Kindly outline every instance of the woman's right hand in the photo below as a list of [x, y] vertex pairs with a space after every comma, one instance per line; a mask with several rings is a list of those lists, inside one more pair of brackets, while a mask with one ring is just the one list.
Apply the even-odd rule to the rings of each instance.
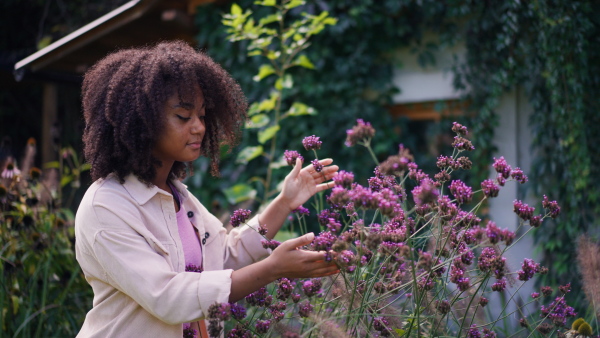
[[321, 277], [339, 273], [339, 269], [334, 262], [325, 262], [325, 252], [321, 251], [319, 252], [300, 249], [300, 247], [310, 244], [314, 238], [314, 233], [309, 233], [302, 236], [288, 240], [280, 244], [267, 259], [273, 270], [272, 270], [277, 278], [308, 278]]

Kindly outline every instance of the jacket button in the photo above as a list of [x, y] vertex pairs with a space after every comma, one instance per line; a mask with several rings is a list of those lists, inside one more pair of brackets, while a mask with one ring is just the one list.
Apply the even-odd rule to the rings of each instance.
[[202, 244], [205, 245], [206, 243], [206, 238], [202, 239]]
[[193, 211], [188, 211], [187, 216], [189, 217], [187, 218], [192, 218], [194, 215]]
[[209, 238], [210, 234], [207, 232], [206, 231], [204, 238], [206, 238], [204, 239]]

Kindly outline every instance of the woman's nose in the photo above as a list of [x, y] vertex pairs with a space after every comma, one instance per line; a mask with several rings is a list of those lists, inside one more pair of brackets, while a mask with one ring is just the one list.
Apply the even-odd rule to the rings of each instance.
[[194, 123], [192, 129], [193, 134], [202, 133], [205, 131], [205, 125], [204, 118], [202, 117], [194, 117]]

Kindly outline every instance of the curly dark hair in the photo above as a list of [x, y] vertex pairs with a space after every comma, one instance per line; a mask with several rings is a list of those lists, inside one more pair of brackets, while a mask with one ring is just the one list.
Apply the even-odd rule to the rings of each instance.
[[[238, 83], [219, 65], [206, 54], [181, 41], [160, 42], [154, 46], [121, 50], [107, 56], [98, 62], [85, 74], [82, 87], [82, 101], [85, 123], [83, 138], [85, 159], [91, 164], [91, 175], [94, 180], [106, 177], [114, 172], [122, 183], [128, 174], [133, 174], [148, 184], [156, 173], [156, 167], [162, 163], [152, 155], [152, 150], [162, 130], [164, 118], [164, 104], [170, 96], [177, 92], [183, 102], [191, 102], [199, 85], [205, 100], [205, 120], [206, 130], [202, 144], [202, 154], [211, 160], [211, 173], [217, 177], [221, 144], [234, 145], [239, 141], [242, 126], [246, 119], [247, 101]], [[170, 178], [185, 178], [188, 168], [191, 172], [191, 163], [175, 162], [171, 170]]]

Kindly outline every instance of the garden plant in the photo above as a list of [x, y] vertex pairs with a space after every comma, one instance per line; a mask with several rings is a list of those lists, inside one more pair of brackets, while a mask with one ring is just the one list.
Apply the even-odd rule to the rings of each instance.
[[[419, 169], [408, 149], [400, 145], [399, 152], [381, 163], [375, 162], [374, 175], [368, 179], [368, 187], [359, 184], [352, 173], [341, 170], [334, 179], [335, 186], [326, 197], [316, 198], [313, 210], [301, 207], [294, 211], [297, 225], [302, 233], [306, 230], [305, 217], [310, 213], [317, 213], [321, 231], [306, 249], [329, 252], [327, 256], [339, 266], [341, 274], [321, 279], [291, 280], [284, 278], [246, 297], [244, 302], [213, 305], [210, 315], [210, 335], [218, 336], [223, 328], [220, 322], [230, 324], [226, 335], [230, 337], [261, 336], [399, 336], [494, 337], [498, 334], [502, 336], [542, 336], [566, 333], [576, 314], [563, 297], [571, 290], [568, 284], [557, 288], [545, 287], [525, 297], [517, 291], [537, 274], [544, 274], [548, 269], [525, 257], [519, 270], [509, 271], [505, 256], [506, 252], [533, 229], [543, 226], [544, 220], [558, 217], [561, 208], [546, 196], [542, 198], [543, 211], [539, 211], [519, 200], [515, 200], [513, 212], [520, 218], [519, 228], [526, 228], [522, 232], [499, 228], [492, 220], [483, 221], [476, 215], [488, 199], [498, 196], [505, 184], [524, 184], [528, 179], [521, 169], [512, 167], [501, 157], [492, 161], [497, 177], [484, 180], [476, 190], [451, 176], [457, 171], [469, 169], [473, 164], [465, 154], [474, 149], [465, 126], [454, 122], [452, 129], [455, 133], [452, 155], [438, 157], [437, 166], [441, 170], [432, 177]], [[347, 131], [346, 146], [362, 145], [370, 149], [376, 130], [368, 123], [358, 119], [357, 125]], [[322, 143], [319, 137], [312, 135], [302, 141], [304, 148], [316, 154]], [[251, 212], [247, 210], [237, 210], [232, 217], [232, 225], [242, 226]], [[283, 156], [291, 166], [300, 153], [289, 149]], [[279, 242], [265, 239], [263, 246], [276, 249]], [[493, 293], [506, 293], [505, 301], [496, 300]], [[503, 319], [516, 317], [521, 319], [506, 326]], [[537, 310], [530, 313], [524, 308], [535, 303]], [[487, 308], [502, 309], [495, 317]]]

